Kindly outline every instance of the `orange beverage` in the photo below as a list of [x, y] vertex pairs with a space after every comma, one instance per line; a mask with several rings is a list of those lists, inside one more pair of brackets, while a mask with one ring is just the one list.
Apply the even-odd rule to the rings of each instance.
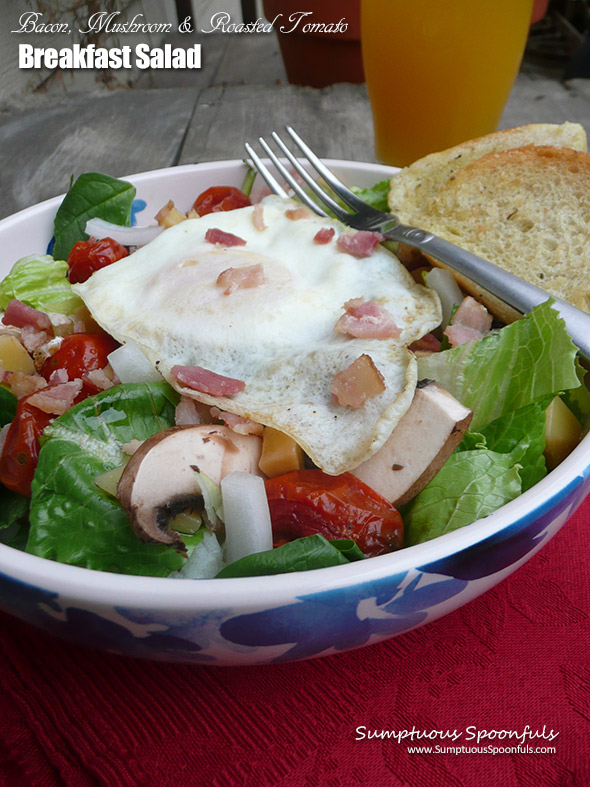
[[379, 0], [361, 0], [361, 35], [365, 73], [374, 119], [376, 155], [383, 163], [404, 166], [425, 155], [495, 131], [517, 74], [529, 31], [533, 0]]

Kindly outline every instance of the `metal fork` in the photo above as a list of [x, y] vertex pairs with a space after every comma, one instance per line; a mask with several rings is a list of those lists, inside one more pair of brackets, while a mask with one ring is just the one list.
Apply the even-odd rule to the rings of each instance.
[[[358, 230], [379, 232], [388, 240], [400, 241], [425, 253], [473, 281], [518, 311], [524, 313], [553, 297], [554, 307], [563, 318], [572, 340], [586, 358], [590, 358], [590, 315], [562, 300], [460, 247], [425, 230], [402, 224], [397, 216], [380, 211], [370, 206], [353, 193], [315, 154], [289, 125], [286, 130], [310, 164], [327, 185], [351, 210], [345, 209], [318, 184], [275, 131], [271, 135], [283, 154], [310, 189], [341, 222]], [[308, 194], [263, 138], [259, 138], [259, 143], [281, 176], [303, 202], [319, 215], [328, 215]], [[250, 145], [246, 142], [245, 147], [255, 167], [274, 193], [285, 197], [290, 196]]]

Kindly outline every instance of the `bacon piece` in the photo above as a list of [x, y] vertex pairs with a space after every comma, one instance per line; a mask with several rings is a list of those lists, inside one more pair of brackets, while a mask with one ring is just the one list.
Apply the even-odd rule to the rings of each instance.
[[355, 338], [376, 339], [399, 338], [401, 331], [388, 311], [375, 301], [364, 301], [361, 297], [347, 301], [344, 305], [345, 313], [339, 318], [334, 328], [335, 332], [347, 334]]
[[482, 338], [483, 334], [478, 330], [462, 325], [449, 325], [445, 330], [443, 334], [447, 336], [452, 347], [456, 347], [466, 343], [472, 341]]
[[26, 326], [31, 327], [39, 331], [43, 331], [52, 332], [52, 326], [48, 315], [16, 299], [12, 299], [7, 306], [2, 321], [6, 325], [10, 325], [22, 328]]
[[62, 369], [56, 369], [52, 371], [47, 380], [50, 385], [55, 385], [68, 382], [69, 380], [68, 374], [65, 369], [61, 368]]
[[310, 217], [314, 215], [310, 209], [306, 207], [302, 206], [294, 209], [287, 209], [285, 212], [285, 217], [289, 219], [294, 221], [299, 220]]
[[329, 243], [333, 238], [335, 234], [334, 228], [322, 228], [314, 235], [313, 242], [317, 244], [322, 245]]
[[231, 233], [225, 232], [218, 228], [209, 228], [205, 235], [205, 240], [210, 243], [224, 246], [225, 247], [241, 246], [246, 245], [246, 241], [238, 236]]
[[13, 395], [18, 399], [31, 394], [47, 386], [47, 381], [39, 375], [35, 374], [27, 374], [21, 371], [7, 371], [1, 370], [0, 382], [9, 387]]
[[168, 228], [173, 226], [187, 219], [187, 215], [180, 212], [175, 206], [173, 201], [168, 201], [155, 216], [155, 218], [159, 225]]
[[229, 295], [239, 289], [248, 288], [254, 288], [264, 283], [264, 268], [263, 264], [259, 263], [253, 265], [236, 268], [231, 267], [221, 272], [218, 277], [216, 283], [217, 286], [224, 288], [224, 295]]
[[109, 377], [104, 369], [95, 369], [97, 370], [92, 370], [83, 375], [82, 380], [94, 386], [100, 391], [109, 389], [111, 387], [116, 383]]
[[384, 379], [369, 355], [363, 354], [344, 370], [336, 374], [329, 389], [335, 396], [338, 404], [355, 408], [359, 408], [370, 398], [382, 393], [385, 389]]
[[214, 396], [233, 396], [245, 389], [245, 382], [240, 380], [223, 376], [198, 366], [181, 366], [177, 365], [171, 368], [171, 377], [180, 384], [194, 390]]
[[40, 330], [30, 325], [22, 326], [21, 333], [21, 341], [22, 343], [29, 353], [33, 354], [40, 350], [43, 346], [48, 344], [54, 338], [52, 332], [51, 334], [44, 330]]
[[447, 336], [452, 347], [458, 346], [467, 342], [481, 338], [490, 330], [493, 318], [484, 306], [470, 296], [466, 296], [455, 313], [452, 319], [452, 323], [445, 329], [444, 334]]
[[341, 251], [358, 258], [365, 258], [371, 256], [378, 244], [384, 240], [384, 236], [378, 232], [360, 231], [353, 233], [342, 233], [338, 238], [336, 242], [337, 248]]
[[236, 414], [223, 411], [216, 407], [212, 407], [210, 412], [213, 419], [222, 421], [229, 428], [236, 433], [244, 435], [262, 435], [264, 426], [249, 419]]
[[259, 203], [254, 206], [252, 217], [253, 224], [256, 229], [261, 232], [266, 230], [268, 228], [264, 220], [264, 208], [262, 204]]
[[69, 409], [80, 392], [83, 384], [81, 379], [77, 379], [73, 381], [56, 385], [50, 385], [34, 394], [28, 399], [28, 403], [46, 413], [54, 415], [61, 415]]
[[480, 303], [470, 296], [466, 296], [458, 308], [453, 317], [452, 323], [461, 325], [472, 328], [484, 334], [490, 330], [492, 324], [493, 318], [484, 305]]
[[440, 351], [440, 342], [432, 333], [428, 333], [409, 345], [409, 349], [418, 356], [426, 355]]

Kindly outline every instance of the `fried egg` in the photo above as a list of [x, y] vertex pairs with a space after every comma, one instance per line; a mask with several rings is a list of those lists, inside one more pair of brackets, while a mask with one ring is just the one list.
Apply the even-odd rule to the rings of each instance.
[[[416, 360], [407, 346], [438, 326], [442, 317], [437, 294], [417, 284], [393, 254], [379, 245], [370, 256], [360, 259], [338, 249], [336, 242], [339, 234], [352, 231], [336, 221], [310, 213], [300, 218], [299, 203], [271, 195], [256, 209], [251, 207], [189, 219], [162, 232], [156, 239], [123, 259], [94, 273], [87, 282], [74, 286], [97, 322], [120, 342], [133, 341], [157, 369], [182, 394], [288, 433], [326, 473], [337, 474], [354, 468], [379, 450], [411, 403], [416, 383]], [[334, 328], [348, 301], [359, 298], [376, 302], [390, 313], [401, 333], [397, 339], [361, 339], [335, 332]], [[339, 405], [329, 390], [334, 377], [362, 354], [368, 355], [383, 378], [385, 389], [356, 408]], [[231, 397], [213, 396], [184, 387], [170, 377], [173, 366], [199, 366], [223, 376], [245, 381], [244, 390]], [[263, 278], [260, 284], [229, 292], [217, 283], [221, 272], [262, 264]], [[245, 245], [228, 246], [206, 240], [207, 230], [221, 230], [245, 241]], [[313, 240], [320, 229], [332, 227], [336, 234], [327, 244]]]

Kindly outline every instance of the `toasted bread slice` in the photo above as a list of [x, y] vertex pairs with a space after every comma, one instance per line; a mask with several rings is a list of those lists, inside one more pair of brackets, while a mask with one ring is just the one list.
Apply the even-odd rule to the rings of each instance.
[[[546, 146], [528, 146], [486, 155], [459, 170], [441, 186], [415, 221], [419, 225], [463, 247], [590, 313], [590, 154], [569, 149]], [[460, 284], [482, 301], [505, 322], [514, 319], [514, 313], [484, 291], [461, 277], [457, 277]]]
[[461, 169], [487, 154], [530, 145], [562, 147], [587, 152], [586, 134], [582, 125], [567, 122], [561, 125], [553, 124], [532, 124], [493, 133], [464, 143], [447, 150], [431, 154], [403, 169], [392, 178], [389, 196], [390, 211], [397, 214], [403, 222], [419, 224], [419, 219], [428, 208], [428, 203], [438, 192], [443, 185]]

